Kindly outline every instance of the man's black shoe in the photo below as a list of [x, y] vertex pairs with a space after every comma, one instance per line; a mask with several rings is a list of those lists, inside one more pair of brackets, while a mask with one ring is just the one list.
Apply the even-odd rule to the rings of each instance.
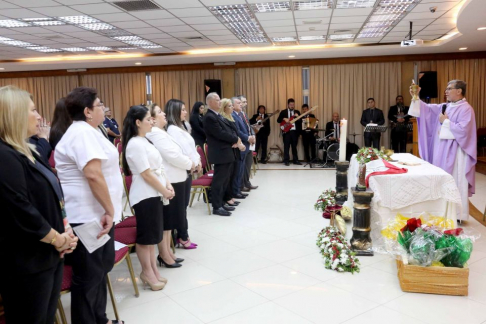
[[297, 165], [301, 165], [303, 164], [298, 161], [295, 161], [294, 164]]
[[246, 197], [246, 196], [242, 194], [238, 194], [234, 196], [234, 198], [239, 199], [245, 199]]
[[234, 211], [235, 209], [235, 207], [232, 207], [226, 204], [222, 206], [224, 207], [223, 208], [227, 211]]
[[229, 216], [232, 214], [228, 211], [227, 211], [222, 207], [221, 207], [217, 209], [213, 209], [213, 214], [216, 215], [225, 216]]
[[285, 166], [289, 166], [291, 164], [289, 162], [285, 162]]

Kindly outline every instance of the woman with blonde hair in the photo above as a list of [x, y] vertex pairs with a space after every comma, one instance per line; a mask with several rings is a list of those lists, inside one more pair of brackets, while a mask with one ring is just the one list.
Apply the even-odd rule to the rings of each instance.
[[62, 282], [63, 272], [63, 255], [72, 252], [76, 248], [78, 239], [74, 236], [65, 216], [63, 194], [59, 181], [48, 164], [43, 161], [32, 145], [27, 144], [27, 138], [37, 133], [41, 119], [29, 93], [14, 86], [0, 87], [0, 159], [2, 163], [0, 170], [0, 204], [2, 208], [2, 216], [0, 220], [0, 258], [2, 262], [0, 269], [0, 293], [4, 301], [5, 313], [7, 323], [53, 323]]
[[[234, 182], [238, 179], [236, 178], [241, 162], [240, 157], [240, 151], [244, 151], [246, 147], [241, 142], [239, 145], [235, 144], [233, 149], [235, 156], [235, 161], [233, 166], [233, 170], [231, 174], [229, 185], [225, 193], [224, 201], [226, 201], [226, 205], [225, 209], [229, 207], [233, 208], [239, 205], [239, 202], [233, 199], [235, 193], [233, 189], [235, 186]], [[238, 136], [238, 126], [234, 119], [232, 115], [233, 111], [233, 105], [231, 99], [223, 98], [220, 103], [221, 106], [220, 113], [224, 118], [224, 120], [230, 127], [234, 134], [234, 135]]]

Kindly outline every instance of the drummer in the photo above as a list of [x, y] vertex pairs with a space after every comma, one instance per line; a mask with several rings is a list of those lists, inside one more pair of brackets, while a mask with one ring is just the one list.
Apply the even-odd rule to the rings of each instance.
[[[310, 113], [303, 120], [303, 126], [302, 135], [303, 145], [305, 156], [306, 161], [309, 162], [315, 159], [316, 155], [316, 141], [317, 131], [313, 130], [318, 127], [318, 121], [314, 115]], [[302, 104], [302, 113], [305, 113], [309, 110], [309, 106], [306, 104]]]
[[[332, 134], [329, 138], [332, 142], [335, 142], [339, 141], [340, 135], [340, 122], [339, 120], [340, 116], [338, 112], [334, 112], [332, 116], [332, 121], [329, 121], [326, 125], [326, 132], [325, 130], [326, 137]], [[334, 133], [334, 134], [331, 133], [335, 132]]]

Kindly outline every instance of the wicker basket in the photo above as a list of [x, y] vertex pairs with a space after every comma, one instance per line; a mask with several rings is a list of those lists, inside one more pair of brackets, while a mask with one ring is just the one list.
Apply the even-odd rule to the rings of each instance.
[[444, 267], [423, 267], [412, 265], [404, 265], [401, 260], [397, 260], [398, 276], [402, 291], [409, 292], [424, 293], [445, 295], [468, 296], [468, 288], [469, 268]]

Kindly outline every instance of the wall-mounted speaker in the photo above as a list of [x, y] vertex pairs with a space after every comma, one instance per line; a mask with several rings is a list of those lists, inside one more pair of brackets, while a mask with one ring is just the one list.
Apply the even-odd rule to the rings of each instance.
[[425, 99], [436, 98], [438, 97], [437, 74], [437, 72], [433, 71], [426, 71], [422, 72], [419, 72], [418, 76], [419, 78], [419, 85], [421, 89], [419, 95], [421, 99]]
[[222, 91], [221, 84], [221, 80], [213, 79], [207, 79], [209, 80], [204, 80], [204, 84], [205, 90], [204, 88], [205, 94], [205, 98], [209, 93], [213, 92], [216, 92], [222, 99]]

